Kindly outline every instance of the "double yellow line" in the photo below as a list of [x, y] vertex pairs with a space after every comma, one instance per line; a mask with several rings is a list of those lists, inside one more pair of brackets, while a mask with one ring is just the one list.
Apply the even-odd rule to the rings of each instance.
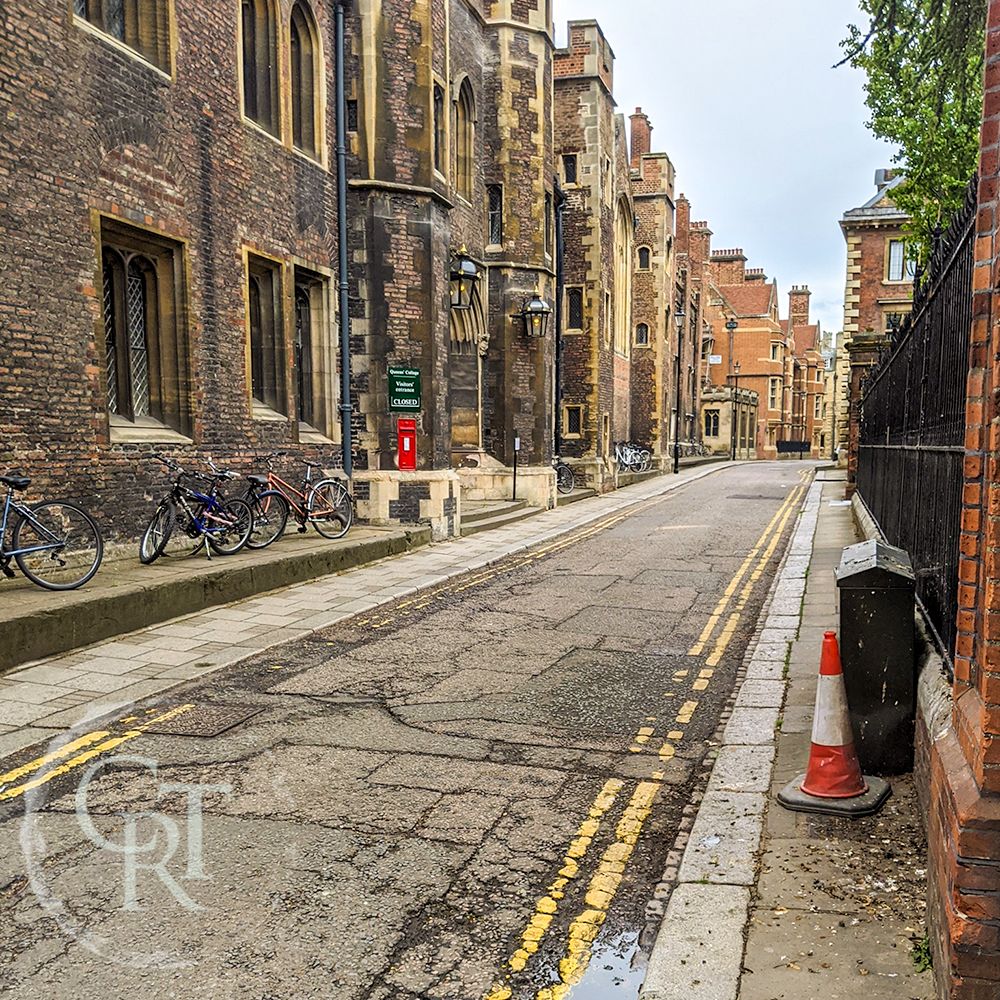
[[787, 523], [801, 501], [806, 488], [804, 483], [794, 488], [775, 514], [726, 588], [697, 641], [689, 651], [689, 656], [701, 656], [742, 584], [735, 611], [729, 615], [706, 662], [709, 667], [714, 667], [720, 662], [734, 634], [745, 606], [779, 543]]
[[149, 710], [148, 715], [154, 715], [142, 724], [115, 736], [109, 731], [94, 731], [76, 739], [49, 753], [0, 775], [0, 802], [12, 800], [80, 767], [99, 756], [135, 739], [154, 726], [174, 718], [193, 709], [194, 705], [186, 704], [157, 715], [155, 709]]
[[[662, 769], [676, 755], [676, 747], [685, 736], [682, 728], [670, 729], [657, 755], [657, 768], [649, 780], [639, 782], [616, 829], [616, 839], [605, 851], [588, 885], [582, 912], [571, 921], [564, 953], [558, 965], [560, 982], [536, 991], [535, 1000], [563, 1000], [583, 978], [592, 956], [593, 946], [620, 885], [665, 776]], [[718, 636], [706, 669], [700, 671], [692, 685], [693, 691], [704, 691], [732, 638], [750, 596], [780, 542], [784, 529], [804, 494], [807, 474], [802, 474], [802, 485], [796, 486], [782, 504], [727, 587], [690, 655], [701, 655], [735, 597], [737, 602]], [[570, 881], [578, 876], [580, 863], [599, 832], [601, 821], [623, 789], [623, 782], [615, 779], [605, 784], [590, 807], [587, 817], [566, 853], [566, 864], [537, 906], [521, 936], [520, 946], [507, 962], [504, 974], [482, 1000], [511, 1000], [513, 975], [523, 970], [553, 922]], [[649, 717], [631, 742], [630, 753], [641, 753], [656, 733]], [[681, 728], [689, 725], [700, 703], [694, 699], [684, 702], [677, 713], [674, 725]], [[550, 552], [603, 530], [636, 512], [635, 508], [627, 514], [601, 523], [586, 534], [552, 547]], [[679, 672], [675, 679], [687, 678], [687, 670]]]

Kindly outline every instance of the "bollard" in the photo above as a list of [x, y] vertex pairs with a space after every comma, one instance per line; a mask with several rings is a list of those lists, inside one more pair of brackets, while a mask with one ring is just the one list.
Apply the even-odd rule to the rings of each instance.
[[836, 576], [840, 594], [841, 652], [850, 717], [862, 770], [885, 774], [906, 773], [913, 768], [917, 686], [914, 627], [914, 574], [907, 552], [873, 539], [845, 549]]

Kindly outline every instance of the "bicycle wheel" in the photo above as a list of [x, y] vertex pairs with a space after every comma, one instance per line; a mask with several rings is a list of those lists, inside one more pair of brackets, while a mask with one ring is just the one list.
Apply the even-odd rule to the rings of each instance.
[[566, 465], [561, 463], [556, 466], [557, 480], [557, 488], [560, 494], [568, 494], [572, 492], [575, 486], [575, 479], [572, 469]]
[[252, 549], [264, 549], [280, 538], [285, 531], [290, 509], [287, 499], [278, 491], [266, 491], [259, 494], [251, 493], [244, 498], [250, 506], [253, 516], [253, 526], [246, 546]]
[[353, 499], [345, 486], [337, 480], [330, 479], [319, 482], [310, 493], [307, 502], [308, 519], [322, 536], [329, 539], [338, 539], [347, 534], [353, 522]]
[[162, 555], [169, 541], [175, 525], [175, 512], [172, 504], [168, 502], [160, 504], [150, 521], [140, 541], [139, 554], [140, 562], [145, 565], [151, 564]]
[[248, 503], [239, 499], [220, 500], [220, 506], [214, 513], [205, 515], [209, 528], [206, 537], [211, 548], [220, 555], [231, 555], [240, 551], [248, 542], [253, 526], [253, 514]]
[[80, 587], [90, 580], [98, 570], [103, 556], [103, 542], [98, 527], [90, 515], [74, 504], [63, 501], [49, 501], [32, 506], [14, 526], [11, 537], [13, 550], [38, 548], [38, 552], [18, 552], [14, 557], [24, 576], [40, 587], [55, 591], [72, 590]]

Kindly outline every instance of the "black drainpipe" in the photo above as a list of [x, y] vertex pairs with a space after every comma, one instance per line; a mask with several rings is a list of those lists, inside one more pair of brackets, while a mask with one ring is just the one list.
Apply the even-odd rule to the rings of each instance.
[[347, 174], [345, 62], [345, 8], [349, 0], [335, 0], [336, 60], [336, 148], [338, 203], [338, 280], [340, 332], [341, 399], [340, 404], [344, 471], [349, 480], [353, 475], [353, 461], [350, 334], [348, 260]]
[[557, 177], [555, 183], [555, 217], [556, 263], [555, 340], [555, 394], [554, 451], [557, 458], [561, 457], [562, 433], [562, 374], [564, 271], [564, 230], [563, 215], [566, 199]]

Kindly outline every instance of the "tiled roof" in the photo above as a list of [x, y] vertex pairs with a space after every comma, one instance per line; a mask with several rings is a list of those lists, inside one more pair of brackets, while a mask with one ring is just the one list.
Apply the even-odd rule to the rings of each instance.
[[819, 332], [819, 323], [795, 327], [794, 332], [795, 346], [797, 354], [802, 354], [806, 351], [816, 349]]
[[719, 287], [721, 292], [739, 317], [749, 317], [766, 316], [770, 314], [774, 285], [753, 283], [742, 285], [727, 285]]

